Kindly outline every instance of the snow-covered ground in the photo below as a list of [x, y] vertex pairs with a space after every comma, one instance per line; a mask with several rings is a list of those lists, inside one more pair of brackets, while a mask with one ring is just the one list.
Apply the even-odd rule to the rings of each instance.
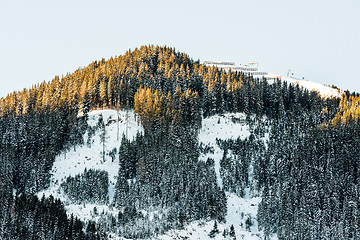
[[233, 62], [224, 62], [204, 61], [205, 65], [210, 66], [215, 66], [219, 68], [225, 69], [227, 72], [230, 68], [233, 70], [243, 71], [244, 73], [253, 75], [254, 78], [258, 78], [262, 79], [264, 77], [269, 83], [273, 83], [275, 79], [279, 79], [286, 82], [294, 84], [298, 84], [306, 89], [310, 91], [315, 91], [319, 93], [323, 98], [341, 98], [341, 94], [338, 90], [324, 85], [319, 83], [313, 82], [303, 79], [298, 79], [291, 77], [286, 77], [275, 73], [259, 70], [258, 69], [258, 63], [251, 63], [247, 65], [237, 65]]
[[[220, 175], [220, 160], [223, 156], [223, 152], [216, 143], [216, 138], [224, 140], [242, 138], [240, 139], [245, 139], [251, 135], [250, 130], [245, 121], [246, 116], [242, 113], [228, 113], [221, 115], [215, 115], [202, 120], [202, 128], [199, 135], [199, 143], [203, 143], [203, 146], [207, 145], [213, 148], [214, 153], [201, 154], [200, 159], [205, 160], [209, 157], [215, 159], [215, 169], [219, 185], [222, 186], [222, 181]], [[233, 225], [236, 233], [236, 239], [259, 240], [265, 238], [262, 232], [258, 230], [258, 224], [256, 218], [258, 206], [261, 201], [261, 197], [253, 197], [248, 193], [250, 189], [246, 189], [247, 194], [243, 199], [231, 193], [227, 193], [227, 205], [228, 213], [226, 217], [226, 223], [218, 223], [219, 234], [216, 235], [214, 239], [224, 239], [223, 234], [224, 229], [229, 230], [231, 225]], [[185, 230], [170, 230], [167, 234], [156, 238], [165, 240], [176, 239], [210, 239], [209, 234], [214, 225], [214, 221], [205, 222], [203, 221], [197, 221], [185, 227]], [[246, 229], [245, 221], [250, 217], [252, 224], [251, 229]], [[231, 239], [228, 235], [226, 239]], [[277, 239], [275, 235], [272, 239]]]
[[[208, 145], [214, 149], [214, 153], [201, 154], [200, 158], [205, 161], [210, 157], [215, 160], [215, 169], [219, 186], [222, 186], [222, 181], [220, 175], [220, 160], [223, 156], [223, 152], [216, 143], [216, 138], [224, 140], [229, 139], [236, 139], [240, 137], [244, 139], [250, 136], [249, 127], [245, 123], [245, 115], [242, 113], [228, 113], [223, 115], [216, 115], [206, 118], [202, 120], [202, 128], [199, 135], [199, 143], [203, 143], [204, 145]], [[237, 121], [241, 121], [243, 123], [235, 122]]]
[[[99, 128], [91, 138], [91, 144], [87, 145], [88, 137], [85, 133], [84, 140], [85, 144], [72, 149], [57, 156], [52, 169], [52, 175], [50, 187], [47, 189], [38, 193], [40, 197], [44, 194], [47, 196], [51, 195], [62, 200], [69, 215], [71, 214], [83, 220], [97, 220], [103, 212], [116, 216], [118, 210], [107, 205], [85, 204], [74, 204], [70, 202], [60, 189], [60, 185], [69, 176], [74, 176], [84, 172], [85, 168], [103, 170], [107, 171], [109, 175], [109, 198], [111, 203], [114, 194], [114, 190], [116, 182], [116, 177], [118, 173], [118, 157], [113, 160], [107, 154], [104, 161], [102, 161], [102, 144], [100, 140], [101, 131]], [[200, 159], [205, 160], [209, 157], [215, 159], [215, 169], [219, 185], [222, 186], [220, 174], [220, 163], [223, 153], [216, 143], [216, 138], [221, 139], [244, 139], [250, 136], [250, 130], [245, 121], [245, 115], [241, 113], [228, 113], [221, 115], [216, 115], [202, 120], [202, 128], [199, 135], [199, 143], [209, 146], [214, 150], [213, 153], [201, 154]], [[247, 193], [244, 198], [240, 198], [234, 194], [227, 193], [227, 205], [228, 213], [226, 217], [226, 223], [218, 223], [219, 232], [214, 239], [224, 239], [222, 235], [224, 229], [229, 230], [231, 225], [234, 226], [237, 239], [264, 239], [263, 232], [258, 231], [256, 217], [258, 205], [261, 201], [261, 197], [252, 197], [247, 188]], [[97, 110], [89, 113], [89, 126], [95, 126], [98, 122], [99, 117], [101, 113], [106, 125], [106, 152], [115, 148], [119, 149], [121, 136], [127, 132], [127, 136], [130, 140], [135, 136], [137, 132], [143, 132], [142, 126], [138, 124], [134, 117], [133, 111], [129, 111], [127, 116], [125, 111], [119, 111], [119, 139], [117, 139], [117, 112], [114, 110]], [[214, 221], [197, 221], [188, 225], [182, 230], [171, 230], [165, 235], [159, 236], [153, 239], [209, 239], [209, 233], [213, 229]], [[250, 229], [246, 229], [245, 220], [250, 218], [252, 222]], [[114, 236], [110, 239], [123, 239], [118, 237]]]
[[[218, 223], [218, 227], [219, 233], [212, 239], [224, 239], [223, 235], [222, 235], [225, 229], [229, 230], [231, 225], [233, 225], [235, 230], [236, 239], [257, 240], [264, 238], [263, 233], [258, 231], [258, 225], [256, 219], [258, 205], [262, 199], [260, 197], [254, 198], [240, 198], [233, 194], [227, 194], [227, 200], [228, 214], [226, 218], [226, 223]], [[212, 229], [214, 225], [214, 221], [205, 222], [203, 221], [198, 221], [186, 226], [184, 230], [171, 230], [165, 235], [159, 237], [156, 239], [162, 239], [166, 240], [175, 239], [192, 239], [196, 240], [201, 239], [210, 239], [209, 234]], [[252, 226], [247, 231], [245, 222], [249, 217], [252, 222]], [[231, 239], [228, 235], [226, 239]], [[270, 239], [276, 239], [276, 236]]]
[[[85, 143], [89, 140], [86, 133], [84, 139], [85, 144], [72, 149], [57, 156], [54, 163], [51, 171], [52, 175], [51, 180], [50, 187], [47, 189], [38, 193], [40, 197], [44, 194], [47, 196], [51, 195], [62, 200], [69, 214], [73, 213], [74, 215], [83, 220], [94, 219], [92, 212], [96, 205], [99, 213], [103, 211], [111, 213], [112, 209], [105, 205], [83, 204], [69, 204], [69, 199], [60, 191], [59, 186], [65, 181], [68, 176], [74, 176], [83, 173], [85, 169], [103, 170], [108, 172], [109, 178], [109, 201], [112, 203], [119, 166], [118, 156], [113, 161], [109, 155], [105, 155], [105, 161], [102, 161], [102, 155], [103, 145], [100, 140], [101, 131], [99, 129], [91, 138], [91, 145]], [[118, 150], [120, 146], [122, 136], [125, 134], [129, 139], [133, 139], [137, 132], [143, 132], [143, 127], [135, 121], [134, 115], [133, 111], [129, 111], [127, 116], [126, 111], [119, 111], [119, 139], [117, 138], [118, 134], [118, 126], [116, 121], [117, 117], [117, 111], [113, 110], [96, 110], [89, 113], [88, 125], [95, 126], [98, 122], [101, 113], [106, 126], [106, 132], [105, 137], [106, 141], [105, 148], [106, 152], [110, 151], [115, 148]], [[114, 213], [119, 213], [115, 211]]]
[[[266, 78], [278, 78], [289, 83], [296, 84], [309, 90], [310, 91], [315, 91], [319, 93], [323, 98], [331, 98], [336, 97], [334, 98], [339, 98], [341, 97], [341, 93], [339, 93], [337, 89], [332, 88], [319, 83], [306, 80], [301, 80], [288, 77], [281, 76], [277, 74], [271, 73], [267, 73]], [[269, 84], [275, 80], [268, 80]]]

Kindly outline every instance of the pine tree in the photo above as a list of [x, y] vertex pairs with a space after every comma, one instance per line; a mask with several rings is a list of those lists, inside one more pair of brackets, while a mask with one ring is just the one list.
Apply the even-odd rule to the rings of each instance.
[[99, 126], [101, 131], [100, 136], [100, 141], [102, 145], [102, 150], [101, 154], [102, 158], [102, 161], [105, 162], [105, 157], [106, 151], [105, 153], [106, 139], [106, 128], [103, 118], [102, 114], [100, 114], [98, 122], [98, 128]]
[[214, 224], [213, 228], [209, 234], [210, 239], [211, 238], [214, 238], [219, 232], [218, 228], [217, 221], [215, 221]]
[[230, 227], [229, 236], [234, 240], [236, 240], [235, 227], [234, 229], [233, 223]]

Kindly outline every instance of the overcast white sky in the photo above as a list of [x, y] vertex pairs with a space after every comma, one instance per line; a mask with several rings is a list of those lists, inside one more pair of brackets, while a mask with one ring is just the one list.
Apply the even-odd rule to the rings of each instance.
[[343, 89], [360, 92], [359, 64], [360, 48], [360, 1], [354, 0], [303, 0], [299, 1], [261, 0], [233, 1], [229, 0], [217, 1], [197, 1], [193, 0], [171, 1], [129, 1], [91, 1], [48, 1], [20, 1], [0, 0], [0, 97], [6, 96], [9, 92], [31, 86], [44, 80], [49, 81], [56, 75], [61, 75], [87, 65], [94, 60], [120, 55], [129, 49], [150, 44], [171, 46], [180, 51], [188, 53], [193, 59], [234, 61], [238, 63], [259, 62], [260, 69], [285, 75], [289, 68], [297, 75], [312, 81], [328, 84], [333, 84]]

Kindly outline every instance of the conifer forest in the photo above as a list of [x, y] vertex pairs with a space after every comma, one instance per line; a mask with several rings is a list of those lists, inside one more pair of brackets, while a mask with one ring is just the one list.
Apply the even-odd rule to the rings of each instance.
[[[228, 203], [230, 195], [240, 198], [254, 197], [260, 199], [255, 218], [244, 216], [244, 229], [250, 232], [256, 224], [259, 239], [360, 239], [360, 94], [344, 91], [341, 98], [324, 98], [316, 92], [276, 79], [271, 82], [241, 72], [206, 66], [173, 48], [150, 45], [127, 51], [124, 55], [96, 61], [74, 72], [8, 95], [0, 100], [0, 239], [8, 240], [44, 239], [159, 239], [171, 231], [180, 231], [192, 223], [211, 222], [211, 230], [205, 234], [210, 239], [239, 239], [238, 223], [225, 228], [230, 211]], [[106, 171], [88, 167], [76, 174], [64, 173], [63, 181], [53, 182], [55, 161], [60, 162], [71, 152], [78, 153], [81, 146], [93, 147], [99, 141], [101, 151], [92, 156], [100, 165], [107, 161], [117, 163], [115, 179]], [[198, 139], [205, 119], [216, 118], [219, 124], [225, 124], [223, 118], [227, 114], [242, 114], [243, 118], [231, 118], [232, 123], [241, 123], [249, 129], [248, 137], [224, 139], [214, 135], [214, 145], [206, 145]], [[117, 147], [109, 148], [110, 126], [120, 119], [107, 119], [100, 115], [95, 124], [89, 124], [92, 110], [110, 109], [133, 114], [137, 125], [144, 129], [129, 137], [127, 131], [119, 135]], [[69, 211], [69, 204], [85, 206], [106, 206], [107, 211], [91, 208], [94, 219], [83, 219]], [[44, 193], [54, 185], [62, 198]], [[202, 158], [201, 156], [215, 156], [219, 153], [219, 161], [213, 157]]]

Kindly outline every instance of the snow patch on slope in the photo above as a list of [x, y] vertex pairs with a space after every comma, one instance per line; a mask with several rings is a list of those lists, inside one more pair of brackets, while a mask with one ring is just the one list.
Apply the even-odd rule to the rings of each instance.
[[[60, 198], [64, 203], [68, 214], [85, 221], [92, 220], [97, 221], [104, 212], [115, 216], [118, 214], [118, 209], [112, 207], [111, 204], [107, 205], [89, 204], [73, 204], [60, 189], [60, 185], [69, 176], [73, 176], [83, 173], [85, 168], [103, 170], [107, 171], [109, 175], [109, 196], [110, 204], [113, 198], [119, 165], [117, 156], [112, 162], [111, 156], [106, 155], [105, 161], [102, 161], [102, 144], [100, 140], [101, 130], [97, 130], [91, 140], [91, 146], [86, 145], [88, 137], [85, 133], [84, 140], [85, 144], [63, 153], [56, 157], [52, 170], [52, 174], [51, 183], [49, 188], [38, 193], [39, 198], [44, 194], [47, 196], [52, 195], [56, 198]], [[217, 138], [222, 140], [239, 138], [244, 139], [249, 137], [251, 133], [250, 129], [245, 120], [246, 115], [242, 113], [227, 113], [225, 114], [212, 116], [202, 120], [202, 128], [199, 134], [199, 142], [211, 147], [214, 150], [205, 154], [201, 154], [200, 159], [205, 161], [209, 158], [213, 158], [215, 162], [215, 169], [219, 185], [222, 186], [222, 181], [220, 175], [220, 160], [223, 156], [223, 152], [216, 143]], [[218, 223], [219, 234], [216, 235], [214, 239], [224, 239], [222, 233], [225, 229], [229, 230], [231, 225], [234, 226], [237, 239], [259, 240], [264, 238], [263, 233], [259, 231], [256, 219], [258, 205], [261, 201], [261, 197], [251, 197], [248, 188], [246, 197], [242, 198], [230, 193], [226, 193], [227, 199], [227, 206], [228, 212], [226, 218], [226, 223]], [[128, 118], [125, 111], [119, 111], [119, 139], [117, 139], [117, 112], [113, 110], [97, 110], [89, 113], [88, 125], [95, 126], [98, 122], [99, 117], [102, 113], [106, 128], [106, 150], [107, 152], [115, 148], [119, 149], [122, 134], [126, 134], [126, 127], [129, 140], [133, 138], [137, 132], [143, 132], [143, 127], [136, 122], [133, 111], [129, 111]], [[204, 220], [191, 223], [182, 230], [171, 230], [165, 235], [155, 237], [152, 239], [209, 239], [209, 233], [213, 229], [214, 221], [206, 221]], [[250, 218], [253, 224], [250, 229], [246, 229], [245, 221]], [[109, 239], [123, 239], [112, 233]]]
[[201, 154], [200, 159], [205, 161], [209, 158], [213, 158], [215, 161], [215, 169], [219, 186], [222, 187], [222, 181], [220, 175], [220, 160], [223, 156], [223, 152], [216, 143], [216, 139], [220, 139], [224, 140], [229, 139], [237, 139], [239, 136], [242, 140], [250, 136], [249, 127], [245, 123], [245, 119], [246, 115], [242, 113], [227, 113], [222, 115], [216, 115], [206, 118], [202, 120], [202, 127], [199, 136], [199, 143], [203, 143], [204, 145], [208, 145], [214, 149], [214, 153]]
[[[85, 169], [103, 170], [108, 172], [109, 180], [109, 201], [112, 202], [114, 196], [119, 164], [117, 155], [113, 161], [109, 155], [105, 155], [105, 161], [102, 160], [102, 154], [103, 146], [100, 140], [101, 131], [97, 130], [91, 138], [91, 145], [87, 145], [88, 135], [85, 133], [84, 140], [85, 144], [72, 149], [57, 156], [54, 163], [51, 171], [52, 175], [49, 188], [38, 193], [39, 198], [43, 195], [48, 196], [52, 195], [56, 198], [60, 198], [65, 203], [65, 207], [69, 214], [73, 214], [82, 220], [87, 220], [94, 219], [93, 210], [96, 205], [99, 213], [103, 211], [111, 213], [112, 209], [105, 205], [85, 204], [72, 204], [60, 189], [61, 183], [65, 181], [68, 176], [73, 176], [83, 173]], [[113, 110], [96, 110], [89, 113], [88, 124], [93, 127], [98, 123], [100, 114], [102, 114], [106, 130], [105, 139], [106, 137], [105, 151], [108, 152], [114, 148], [119, 149], [121, 142], [122, 135], [127, 133], [128, 139], [132, 139], [136, 136], [137, 132], [143, 132], [143, 127], [136, 122], [133, 111], [119, 111], [119, 140], [117, 137], [117, 111]]]
[[[247, 115], [240, 113], [227, 113], [220, 115], [215, 115], [202, 120], [202, 128], [199, 135], [199, 142], [205, 146], [209, 146], [213, 149], [213, 153], [209, 152], [205, 154], [201, 154], [200, 159], [205, 161], [209, 158], [213, 158], [215, 162], [215, 169], [219, 186], [223, 186], [220, 174], [220, 161], [223, 156], [223, 152], [216, 143], [216, 139], [236, 139], [239, 137], [243, 140], [247, 138], [251, 135], [251, 131], [245, 120]], [[235, 228], [236, 239], [257, 240], [264, 239], [264, 233], [258, 230], [258, 224], [256, 219], [258, 206], [261, 201], [261, 197], [252, 197], [249, 193], [250, 189], [247, 187], [245, 197], [241, 198], [231, 193], [226, 193], [227, 199], [227, 210], [226, 223], [218, 223], [218, 228], [219, 232], [213, 239], [218, 240], [223, 239], [231, 239], [229, 235], [225, 238], [222, 236], [224, 230], [229, 231], [231, 224]], [[210, 239], [209, 235], [214, 225], [214, 221], [196, 221], [186, 226], [184, 230], [171, 230], [165, 235], [160, 236], [156, 238], [165, 240], [176, 239], [187, 239], [191, 240], [204, 239]], [[246, 229], [245, 221], [251, 218], [252, 225], [250, 229]], [[277, 236], [272, 236], [269, 240], [276, 240]], [[263, 140], [269, 139], [267, 134]]]
[[[324, 98], [341, 98], [341, 93], [339, 93], [337, 89], [332, 88], [319, 83], [314, 82], [306, 80], [301, 80], [288, 77], [281, 76], [274, 73], [268, 73], [265, 78], [278, 78], [289, 83], [291, 83], [296, 85], [297, 84], [302, 87], [309, 90], [309, 91], [313, 91], [317, 92]], [[275, 80], [268, 80], [269, 83], [271, 83]]]
[[[256, 219], [258, 205], [261, 201], [260, 197], [248, 199], [240, 198], [233, 194], [227, 194], [228, 208], [228, 214], [226, 218], [226, 223], [218, 223], [218, 227], [219, 233], [212, 239], [218, 240], [225, 239], [222, 234], [225, 229], [229, 230], [231, 225], [233, 225], [235, 230], [236, 239], [259, 240], [264, 238], [262, 232], [258, 231], [258, 227]], [[175, 239], [186, 239], [193, 240], [210, 239], [209, 234], [213, 228], [215, 222], [211, 221], [206, 222], [202, 221], [197, 221], [193, 223], [186, 226], [184, 230], [173, 230], [169, 231], [167, 235], [162, 236], [156, 239], [162, 239], [166, 240]], [[247, 231], [245, 222], [248, 218], [252, 219], [253, 224]], [[270, 238], [270, 240], [278, 239], [275, 236]], [[228, 235], [226, 239], [231, 239]]]

